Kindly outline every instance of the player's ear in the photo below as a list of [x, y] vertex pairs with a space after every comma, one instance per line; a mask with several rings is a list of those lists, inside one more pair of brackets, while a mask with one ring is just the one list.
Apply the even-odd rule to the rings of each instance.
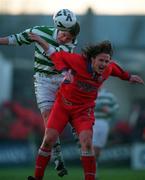
[[93, 66], [95, 62], [95, 58], [91, 57], [91, 62], [92, 66]]
[[95, 61], [95, 57], [91, 57], [91, 62], [94, 62]]

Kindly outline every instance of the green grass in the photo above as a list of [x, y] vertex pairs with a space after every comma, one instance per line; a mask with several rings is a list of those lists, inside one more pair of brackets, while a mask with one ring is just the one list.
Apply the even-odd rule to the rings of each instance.
[[[116, 169], [113, 168], [109, 169], [101, 169], [99, 170], [99, 174], [100, 180], [145, 180], [145, 171], [135, 171], [127, 169]], [[0, 171], [0, 180], [26, 180], [28, 175], [32, 175], [33, 173], [33, 168], [16, 168], [12, 167], [14, 168], [1, 168]], [[69, 170], [69, 174], [66, 176], [62, 178], [58, 177], [55, 170], [51, 168], [48, 168], [46, 171], [44, 180], [61, 180], [59, 179], [66, 180], [83, 180], [83, 178], [82, 169], [79, 167], [69, 167], [68, 170]]]

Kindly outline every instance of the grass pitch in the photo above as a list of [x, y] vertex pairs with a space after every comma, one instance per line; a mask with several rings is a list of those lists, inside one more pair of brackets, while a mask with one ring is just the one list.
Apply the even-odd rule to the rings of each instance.
[[[145, 171], [135, 171], [128, 169], [116, 169], [112, 168], [110, 169], [100, 169], [99, 172], [99, 180], [145, 180]], [[27, 168], [20, 168], [12, 167], [11, 169], [9, 168], [0, 168], [0, 180], [26, 180], [28, 175], [33, 175], [33, 168], [25, 167]], [[48, 168], [46, 171], [44, 180], [83, 180], [83, 173], [81, 168], [79, 167], [68, 167], [69, 174], [66, 176], [62, 178], [58, 177], [55, 170], [52, 168]]]

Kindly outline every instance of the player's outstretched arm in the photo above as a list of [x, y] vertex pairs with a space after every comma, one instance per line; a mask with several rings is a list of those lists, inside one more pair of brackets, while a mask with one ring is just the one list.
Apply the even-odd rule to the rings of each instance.
[[1, 37], [0, 40], [0, 45], [8, 45], [9, 44], [9, 40], [8, 37]]
[[140, 76], [136, 75], [131, 75], [129, 81], [133, 83], [145, 84], [144, 83], [144, 81]]

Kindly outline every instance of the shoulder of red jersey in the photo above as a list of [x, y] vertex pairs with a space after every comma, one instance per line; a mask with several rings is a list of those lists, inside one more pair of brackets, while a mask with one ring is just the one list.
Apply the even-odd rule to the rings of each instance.
[[118, 65], [118, 63], [114, 60], [111, 59], [110, 64], [113, 64]]
[[113, 60], [111, 60], [110, 66], [112, 70], [112, 75], [118, 74], [118, 75], [121, 79], [128, 80], [130, 79], [130, 73], [122, 68], [118, 63]]
[[77, 62], [81, 61], [79, 62], [83, 61], [81, 60], [85, 58], [80, 54], [78, 53], [73, 53], [75, 52], [71, 53], [63, 51], [59, 51], [62, 53], [62, 56], [68, 58], [72, 60], [73, 58], [73, 62], [77, 61]]
[[119, 68], [121, 68], [120, 64], [115, 61], [116, 60], [111, 60], [110, 64], [111, 66], [115, 66]]

